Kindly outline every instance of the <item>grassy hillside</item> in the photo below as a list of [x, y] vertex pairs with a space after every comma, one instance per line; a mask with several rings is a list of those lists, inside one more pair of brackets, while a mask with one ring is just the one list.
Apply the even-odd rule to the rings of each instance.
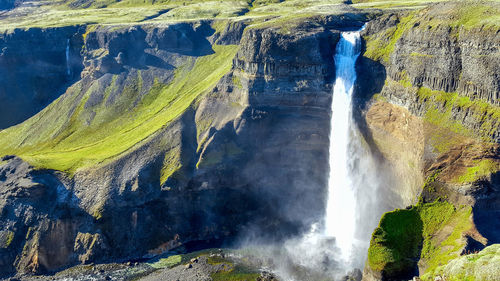
[[[68, 0], [66, 1], [52, 1], [40, 2], [35, 5], [13, 10], [0, 15], [0, 30], [11, 30], [15, 28], [40, 27], [53, 27], [73, 25], [96, 24], [117, 24], [170, 22], [206, 19], [227, 19], [246, 20], [250, 19], [255, 23], [261, 23], [280, 18], [286, 20], [328, 14], [336, 14], [347, 6], [342, 0], [220, 0], [208, 1], [196, 0], [188, 1], [166, 0], [155, 1], [147, 0], [126, 0], [122, 1], [108, 0]], [[457, 18], [452, 24], [465, 24], [469, 26], [475, 26], [483, 24], [493, 24], [498, 25], [499, 19], [498, 7], [492, 7], [500, 1], [483, 1], [465, 0], [458, 3], [461, 8], [443, 12]], [[413, 9], [419, 9], [440, 2], [448, 2], [441, 0], [378, 1], [364, 0], [354, 0], [350, 7], [362, 11], [378, 9], [388, 10]], [[440, 20], [437, 16], [435, 23]]]
[[11, 30], [15, 28], [38, 27], [53, 27], [82, 24], [113, 24], [148, 23], [187, 21], [205, 19], [252, 19], [258, 22], [282, 16], [290, 17], [307, 15], [328, 14], [335, 13], [338, 5], [344, 2], [340, 0], [303, 1], [297, 0], [275, 1], [270, 0], [262, 1], [250, 1], [228, 0], [204, 1], [199, 0], [189, 1], [143, 1], [130, 0], [120, 1], [96, 0], [98, 1], [88, 1], [44, 2], [38, 6], [12, 10], [0, 17], [0, 30]]
[[19, 156], [38, 167], [73, 172], [78, 168], [95, 165], [122, 153], [174, 120], [191, 105], [196, 98], [212, 89], [222, 76], [230, 70], [233, 58], [237, 50], [237, 46], [220, 46], [214, 45], [214, 54], [197, 58], [177, 68], [175, 76], [168, 85], [156, 84], [149, 93], [141, 97], [141, 72], [137, 71], [137, 78], [131, 81], [111, 106], [107, 105], [107, 100], [114, 87], [114, 82], [105, 89], [104, 99], [96, 104], [91, 97], [93, 88], [99, 87], [98, 81], [92, 81], [89, 90], [82, 90], [83, 82], [81, 81], [70, 87], [66, 93], [34, 117], [23, 123], [0, 132], [0, 155], [14, 154]]

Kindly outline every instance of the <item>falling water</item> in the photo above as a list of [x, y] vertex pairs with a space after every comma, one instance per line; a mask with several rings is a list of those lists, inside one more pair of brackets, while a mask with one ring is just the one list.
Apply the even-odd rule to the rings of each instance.
[[70, 39], [67, 39], [66, 50], [65, 55], [66, 53], [66, 65], [67, 75], [69, 76], [71, 75], [70, 64]]
[[[396, 186], [389, 168], [375, 157], [358, 129], [352, 116], [352, 98], [353, 88], [356, 78], [355, 63], [361, 51], [360, 30], [353, 32], [343, 32], [337, 45], [335, 58], [336, 72], [336, 79], [333, 92], [330, 141], [330, 168], [326, 216], [323, 222], [312, 223], [310, 230], [302, 236], [289, 239], [277, 249], [263, 247], [261, 254], [273, 260], [272, 269], [281, 279], [289, 281], [305, 280], [342, 280], [355, 269], [362, 269], [366, 260], [371, 234], [377, 225], [382, 213], [400, 206], [394, 205], [397, 200], [386, 186]], [[305, 271], [309, 277], [305, 278], [297, 268]], [[321, 276], [316, 278], [310, 276]]]
[[353, 121], [351, 117], [352, 99], [353, 86], [356, 79], [355, 64], [360, 52], [360, 37], [359, 30], [355, 32], [346, 32], [342, 33], [341, 38], [337, 46], [335, 58], [336, 70], [336, 79], [333, 92], [331, 126], [330, 145], [330, 169], [328, 191], [328, 198], [325, 222], [325, 235], [331, 237], [335, 237], [337, 246], [341, 249], [341, 258], [348, 262], [352, 257], [355, 240], [356, 212], [357, 208], [355, 190], [353, 183], [352, 174], [350, 170], [351, 158], [349, 154], [349, 146], [352, 136], [352, 126]]

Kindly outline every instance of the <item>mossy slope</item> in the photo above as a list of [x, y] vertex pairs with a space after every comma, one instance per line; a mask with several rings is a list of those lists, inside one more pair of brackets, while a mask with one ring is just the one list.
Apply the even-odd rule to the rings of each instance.
[[[173, 79], [167, 85], [155, 84], [146, 95], [141, 95], [141, 75], [139, 71], [135, 79], [129, 77], [127, 85], [120, 93], [115, 93], [113, 102], [108, 101], [108, 95], [115, 91], [113, 82], [106, 88], [103, 100], [97, 103], [92, 96], [92, 88], [99, 88], [99, 81], [80, 81], [68, 89], [67, 93], [59, 98], [40, 113], [23, 123], [0, 132], [0, 155], [13, 154], [18, 155], [37, 167], [72, 172], [81, 167], [89, 167], [110, 159], [126, 151], [174, 120], [190, 106], [197, 97], [211, 90], [224, 74], [231, 69], [232, 59], [236, 53], [238, 46], [218, 46], [213, 46], [214, 54], [190, 59], [176, 69]], [[86, 87], [86, 83], [90, 83], [90, 87]]]
[[500, 276], [500, 244], [496, 244], [489, 246], [477, 253], [463, 256], [456, 258], [450, 261], [445, 265], [437, 267], [435, 271], [422, 276], [422, 280], [427, 281], [435, 280], [436, 277], [443, 277], [450, 281], [490, 281], [497, 280], [497, 277]]
[[[428, 264], [426, 272], [432, 272], [439, 266], [444, 265], [447, 261], [457, 257], [465, 242], [461, 239], [464, 232], [471, 228], [470, 220], [471, 212], [471, 207], [461, 207], [457, 208], [445, 201], [437, 201], [432, 203], [420, 203], [408, 209], [397, 210], [384, 214], [379, 225], [375, 230], [372, 236], [368, 253], [368, 264], [371, 270], [379, 272], [386, 278], [410, 278], [416, 273], [417, 260]], [[454, 229], [450, 232], [438, 235], [445, 227]]]

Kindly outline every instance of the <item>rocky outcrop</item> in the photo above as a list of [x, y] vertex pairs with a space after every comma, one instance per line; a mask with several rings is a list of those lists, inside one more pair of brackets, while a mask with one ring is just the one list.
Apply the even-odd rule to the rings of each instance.
[[[2, 233], [7, 237], [8, 243], [4, 243], [0, 250], [2, 275], [11, 273], [17, 269], [21, 273], [43, 272], [58, 269], [67, 265], [68, 263], [85, 262], [89, 260], [89, 249], [95, 257], [107, 252], [105, 239], [97, 228], [93, 224], [93, 218], [75, 204], [78, 200], [70, 190], [70, 181], [62, 175], [55, 172], [43, 171], [38, 171], [18, 157], [9, 156], [3, 158], [0, 168], [1, 188], [1, 195], [0, 208]], [[87, 251], [81, 251], [85, 247]]]

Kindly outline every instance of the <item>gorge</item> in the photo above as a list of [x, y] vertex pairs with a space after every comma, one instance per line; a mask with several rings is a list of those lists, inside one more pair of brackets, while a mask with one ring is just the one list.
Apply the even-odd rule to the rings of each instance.
[[[493, 280], [498, 274], [500, 232], [499, 57], [500, 36], [498, 23], [499, 5], [494, 1], [226, 1], [167, 1], [140, 3], [126, 1], [3, 2], [0, 9], [0, 96], [0, 278], [60, 278], [123, 280], [184, 272], [212, 263], [203, 280], [226, 280], [247, 274], [242, 280], [270, 280], [282, 277], [281, 268], [300, 277], [295, 280], [324, 280], [322, 273], [338, 272], [343, 257], [362, 271], [347, 278], [370, 280], [450, 279]], [[259, 256], [247, 249], [240, 252], [199, 254], [200, 264], [190, 260], [199, 248], [247, 246], [251, 243], [277, 246]], [[245, 272], [232, 257], [254, 256], [256, 271]], [[340, 57], [334, 53], [350, 50], [349, 46], [359, 47], [359, 56]], [[114, 274], [106, 265], [115, 264], [127, 276]], [[308, 272], [308, 264], [321, 273]], [[261, 271], [266, 266], [275, 277]]]

